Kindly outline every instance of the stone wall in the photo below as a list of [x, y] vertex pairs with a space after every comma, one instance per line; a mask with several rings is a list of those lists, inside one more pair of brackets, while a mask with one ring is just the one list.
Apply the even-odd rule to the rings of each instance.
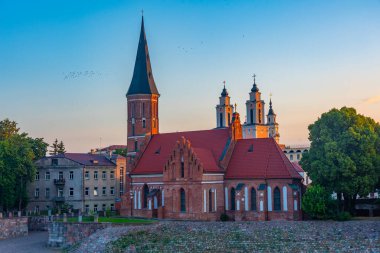
[[17, 217], [13, 218], [10, 218], [0, 219], [0, 239], [4, 239], [21, 236], [25, 236], [28, 235], [28, 218], [26, 217]]
[[52, 215], [49, 219], [49, 216], [32, 216], [28, 217], [28, 230], [31, 231], [48, 231], [48, 224], [52, 222], [50, 221], [53, 219]]
[[60, 222], [53, 222], [48, 224], [48, 229], [49, 233], [48, 244], [51, 247], [65, 247], [74, 245], [79, 242], [86, 238], [98, 230], [103, 229], [114, 226], [121, 226], [124, 224], [100, 223], [76, 223], [66, 222], [68, 223]]

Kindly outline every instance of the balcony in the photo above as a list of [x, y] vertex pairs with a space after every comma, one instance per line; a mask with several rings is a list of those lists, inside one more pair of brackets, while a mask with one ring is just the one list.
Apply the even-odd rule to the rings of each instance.
[[56, 202], [65, 202], [65, 197], [61, 196], [62, 197], [55, 197], [54, 200]]
[[54, 184], [58, 186], [62, 186], [65, 185], [65, 179], [61, 178], [63, 179], [54, 179]]

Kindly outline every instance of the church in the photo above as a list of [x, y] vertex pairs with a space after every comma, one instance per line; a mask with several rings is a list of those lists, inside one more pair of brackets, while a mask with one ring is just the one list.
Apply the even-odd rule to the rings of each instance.
[[302, 216], [300, 203], [302, 191], [302, 178], [285, 155], [279, 142], [279, 128], [271, 101], [267, 115], [264, 102], [255, 79], [246, 102], [246, 110], [247, 120], [242, 125], [239, 113], [230, 103], [230, 98], [226, 87], [223, 88], [216, 106], [216, 127], [208, 130], [189, 131], [168, 133], [159, 133], [159, 93], [153, 75], [144, 26], [144, 19], [142, 18], [141, 29], [133, 75], [126, 97], [128, 110], [127, 143], [127, 168], [128, 180], [125, 194], [122, 198], [120, 209], [121, 215], [150, 218], [196, 220], [220, 220], [221, 216], [227, 215], [231, 220], [242, 221], [287, 220], [301, 220]]

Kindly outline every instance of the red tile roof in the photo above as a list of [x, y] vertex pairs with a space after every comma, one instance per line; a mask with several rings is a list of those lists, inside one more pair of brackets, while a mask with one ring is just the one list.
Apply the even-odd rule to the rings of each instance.
[[[64, 154], [60, 154], [49, 157], [50, 158], [66, 158], [75, 162], [88, 166], [114, 166], [116, 165], [105, 157], [106, 156], [96, 154], [80, 153], [66, 153]], [[96, 161], [98, 162], [93, 162]]]
[[283, 152], [273, 138], [258, 138], [256, 139], [249, 139], [239, 140], [235, 146], [231, 159], [227, 168], [226, 179], [261, 178], [301, 178]]
[[302, 172], [300, 173], [305, 172], [302, 168], [298, 162], [292, 162], [293, 167], [294, 167], [297, 172]]
[[229, 133], [227, 128], [222, 129], [218, 129], [194, 131], [169, 133], [153, 135], [132, 173], [133, 174], [159, 174], [163, 173], [164, 166], [174, 148], [177, 141], [181, 139], [182, 136], [190, 141], [191, 146], [205, 168], [206, 172], [222, 172], [217, 165], [229, 137]]

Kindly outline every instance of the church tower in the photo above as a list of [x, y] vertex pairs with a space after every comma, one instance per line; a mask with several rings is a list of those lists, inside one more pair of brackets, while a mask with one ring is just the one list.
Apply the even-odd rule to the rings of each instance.
[[127, 134], [128, 138], [127, 143], [127, 153], [128, 159], [130, 162], [139, 150], [142, 142], [147, 135], [151, 135], [158, 134], [159, 132], [158, 103], [159, 95], [153, 76], [148, 48], [144, 26], [144, 20], [142, 16], [141, 26], [141, 30], [132, 80], [129, 87], [127, 94], [126, 93], [128, 112], [127, 110], [128, 121]]
[[230, 103], [230, 98], [224, 84], [224, 88], [223, 89], [220, 97], [219, 98], [219, 103], [216, 107], [217, 129], [218, 128], [228, 127], [231, 123], [233, 110], [233, 106]]
[[259, 90], [255, 81], [255, 74], [254, 77], [254, 83], [250, 93], [250, 99], [246, 101], [246, 110], [247, 120], [243, 128], [243, 136], [245, 139], [252, 138], [264, 138], [268, 137], [268, 129], [265, 124], [265, 102], [261, 98], [261, 93]]
[[270, 98], [270, 102], [269, 104], [270, 106], [267, 117], [267, 121], [269, 136], [271, 138], [275, 138], [276, 141], [279, 145], [279, 136], [280, 138], [279, 131], [279, 126], [277, 122], [276, 121], [276, 115], [272, 107], [272, 102]]

